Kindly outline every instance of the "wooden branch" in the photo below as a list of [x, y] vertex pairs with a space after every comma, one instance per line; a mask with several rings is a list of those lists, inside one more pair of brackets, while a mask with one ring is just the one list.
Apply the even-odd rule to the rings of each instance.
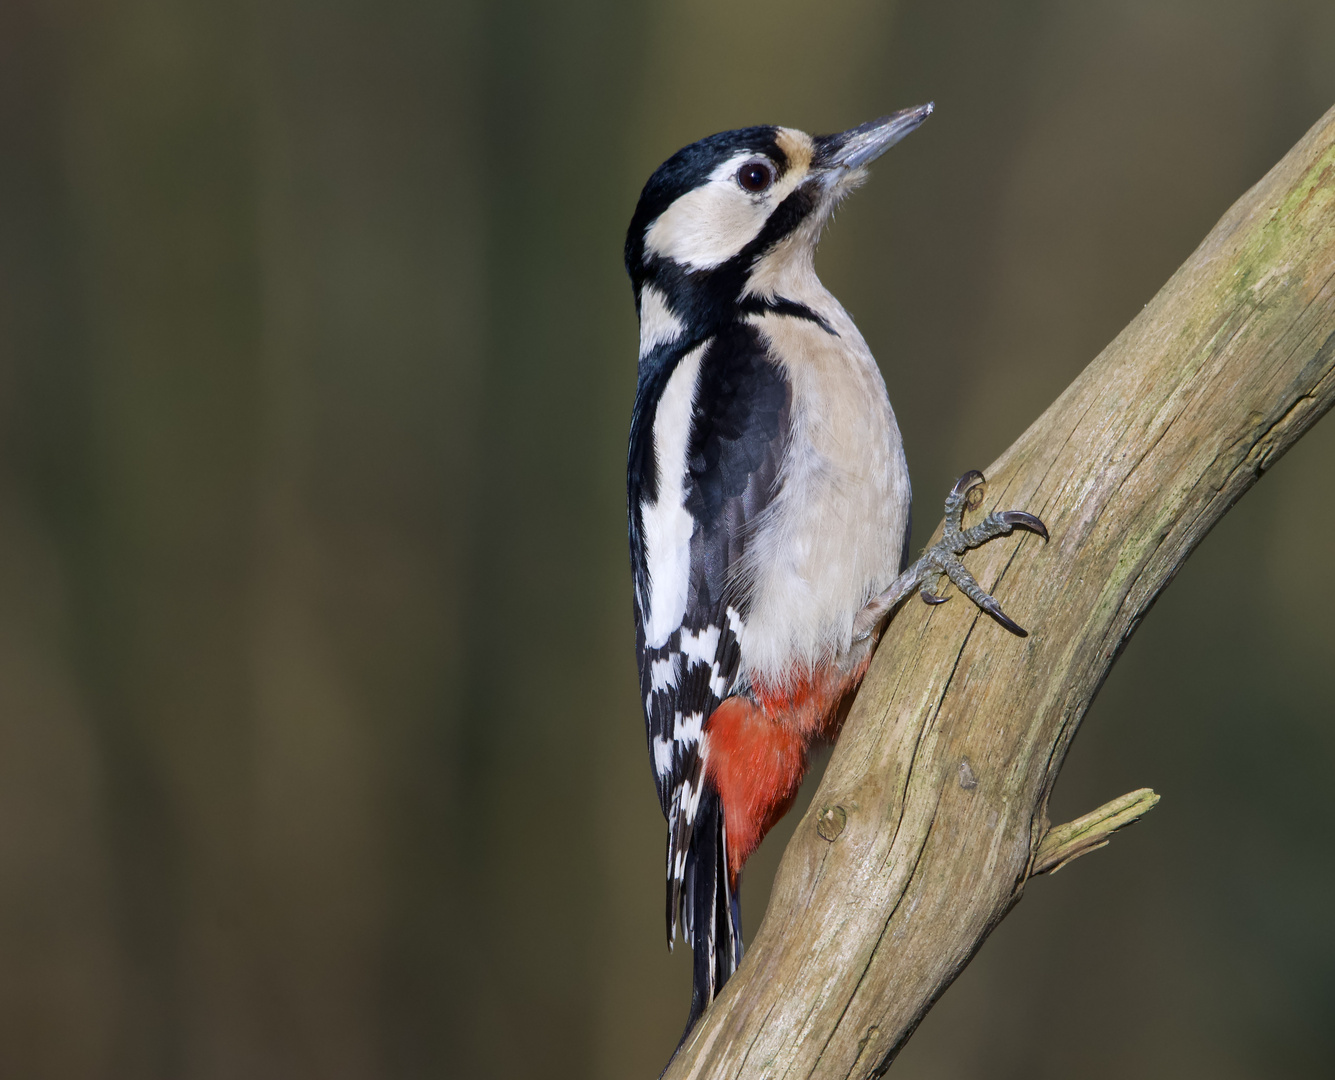
[[1015, 506], [1041, 514], [1052, 532], [1049, 545], [1030, 537], [995, 541], [967, 558], [977, 577], [1032, 634], [1024, 640], [1011, 636], [961, 598], [932, 609], [912, 600], [893, 617], [813, 803], [784, 855], [766, 916], [746, 959], [669, 1068], [667, 1078], [880, 1077], [921, 1019], [1021, 895], [1028, 878], [1091, 849], [1148, 806], [1153, 793], [1137, 793], [1049, 834], [1046, 802], [1076, 728], [1124, 644], [1191, 551], [1230, 507], [1335, 401], [1335, 108], [1228, 213], [1155, 298], [993, 466], [984, 510]]
[[1051, 828], [1043, 838], [1034, 857], [1030, 876], [1048, 872], [1055, 873], [1071, 861], [1106, 845], [1113, 833], [1136, 821], [1156, 805], [1160, 797], [1150, 789], [1142, 788], [1122, 796], [1067, 824]]

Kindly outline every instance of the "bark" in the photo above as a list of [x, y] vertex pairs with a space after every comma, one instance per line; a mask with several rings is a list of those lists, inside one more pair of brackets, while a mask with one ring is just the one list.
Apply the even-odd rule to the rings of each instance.
[[1021, 534], [991, 543], [965, 559], [979, 580], [1031, 634], [1014, 638], [962, 598], [931, 609], [912, 598], [892, 619], [816, 796], [783, 857], [765, 919], [742, 966], [701, 1021], [666, 1073], [667, 1079], [881, 1076], [918, 1023], [1015, 903], [1029, 878], [1094, 849], [1158, 801], [1151, 791], [1134, 792], [1068, 825], [1050, 829], [1046, 803], [1077, 727], [1123, 646], [1182, 563], [1214, 524], [1335, 401], [1335, 115], [1333, 108], [1221, 221], [1154, 299], [990, 469], [981, 514], [997, 508], [1027, 508], [1047, 521], [1052, 542]]

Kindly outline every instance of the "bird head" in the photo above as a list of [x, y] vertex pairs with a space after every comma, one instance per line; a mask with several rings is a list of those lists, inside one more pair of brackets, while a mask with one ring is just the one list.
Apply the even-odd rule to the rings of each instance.
[[792, 128], [759, 126], [712, 135], [680, 150], [656, 170], [643, 189], [627, 235], [625, 257], [641, 320], [641, 357], [693, 327], [696, 337], [733, 313], [747, 296], [773, 296], [790, 275], [808, 272], [821, 229], [838, 201], [866, 178], [866, 167], [930, 116], [933, 104], [903, 110], [837, 134], [812, 136]]

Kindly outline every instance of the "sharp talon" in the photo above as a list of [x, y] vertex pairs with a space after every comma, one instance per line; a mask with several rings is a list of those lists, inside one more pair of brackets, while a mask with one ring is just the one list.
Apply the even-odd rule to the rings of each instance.
[[1045, 523], [1035, 515], [1018, 510], [994, 512], [970, 528], [963, 528], [963, 515], [970, 509], [976, 510], [984, 500], [986, 477], [979, 470], [969, 470], [959, 477], [945, 503], [945, 519], [941, 540], [927, 548], [911, 572], [910, 580], [916, 580], [918, 590], [924, 603], [935, 606], [947, 598], [934, 594], [927, 586], [934, 573], [948, 577], [966, 596], [1004, 628], [1019, 637], [1028, 637], [1028, 631], [1006, 615], [994, 598], [985, 592], [964, 566], [960, 556], [1016, 529], [1030, 531], [1048, 541], [1049, 533]]
[[1027, 530], [1041, 536], [1045, 541], [1049, 540], [1049, 535], [1046, 527], [1042, 520], [1031, 514], [1020, 511], [1005, 511], [999, 515], [1001, 519], [1011, 526]]
[[1028, 632], [1004, 613], [994, 598], [988, 597], [980, 606], [1007, 630], [1019, 637], [1028, 637]]
[[958, 478], [952, 490], [952, 496], [959, 497], [977, 484], [986, 482], [982, 473], [977, 470], [970, 470]]

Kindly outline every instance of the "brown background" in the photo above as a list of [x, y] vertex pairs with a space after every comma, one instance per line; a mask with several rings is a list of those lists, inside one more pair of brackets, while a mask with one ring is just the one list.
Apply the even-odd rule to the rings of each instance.
[[[908, 445], [920, 546], [956, 473], [989, 463], [1148, 299], [1227, 207], [1335, 100], [1335, 6], [1327, 0], [736, 2], [301, 0], [7, 0], [0, 8], [0, 1075], [19, 1077], [655, 1077], [687, 1011], [688, 963], [662, 948], [661, 826], [636, 701], [624, 532], [623, 445], [634, 384], [635, 325], [619, 247], [640, 184], [670, 151], [711, 131], [766, 121], [831, 131], [928, 98], [939, 110], [840, 212], [818, 263], [880, 357]], [[1165, 797], [1144, 824], [1029, 893], [927, 1020], [896, 1066], [899, 1077], [1328, 1077], [1335, 1055], [1335, 726], [1329, 688], [1335, 661], [1335, 423], [1326, 420], [1223, 522], [1144, 624], [1090, 715], [1054, 799], [1058, 821], [1143, 784]], [[754, 931], [786, 829], [749, 866], [743, 908]], [[1042, 633], [1042, 613], [1003, 596], [1015, 616]]]

